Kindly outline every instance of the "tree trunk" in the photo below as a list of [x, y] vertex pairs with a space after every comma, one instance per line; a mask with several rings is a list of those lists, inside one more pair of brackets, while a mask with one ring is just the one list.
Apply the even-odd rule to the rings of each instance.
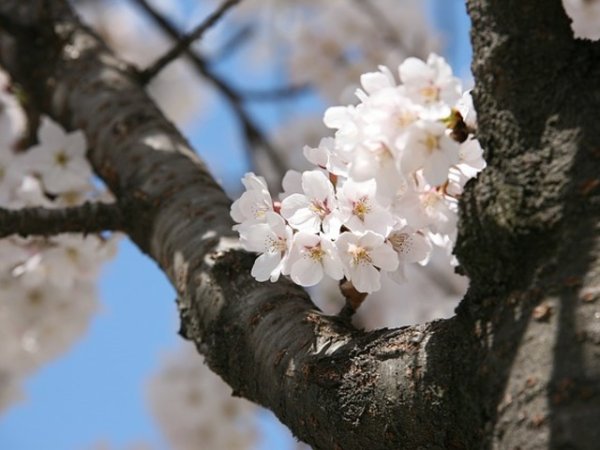
[[461, 202], [461, 220], [457, 250], [462, 269], [471, 279], [471, 287], [454, 318], [410, 327], [365, 333], [354, 329], [348, 321], [320, 314], [302, 289], [287, 281], [256, 283], [249, 274], [254, 257], [240, 251], [230, 227], [229, 200], [187, 143], [144, 94], [134, 70], [115, 58], [99, 39], [83, 27], [63, 0], [3, 0], [0, 5], [0, 24], [15, 36], [1, 35], [0, 59], [40, 109], [68, 128], [81, 128], [87, 136], [93, 167], [120, 201], [131, 206], [123, 218], [128, 236], [163, 269], [178, 291], [182, 335], [194, 341], [212, 369], [231, 385], [235, 393], [269, 408], [301, 439], [318, 449], [366, 449], [595, 448], [600, 440], [600, 278], [598, 235], [600, 204], [600, 136], [595, 130], [600, 100], [600, 44], [574, 40], [559, 0], [473, 0], [468, 3], [473, 25], [475, 99], [479, 117], [479, 135], [489, 167], [468, 186]]

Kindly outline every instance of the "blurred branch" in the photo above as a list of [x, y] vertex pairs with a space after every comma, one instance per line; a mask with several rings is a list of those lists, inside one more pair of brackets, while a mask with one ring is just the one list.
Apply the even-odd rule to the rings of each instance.
[[125, 227], [125, 222], [121, 207], [115, 203], [87, 202], [79, 206], [57, 209], [51, 209], [40, 207], [33, 207], [13, 210], [0, 207], [0, 239], [15, 234], [25, 237], [32, 235], [49, 236], [67, 232], [96, 233], [104, 231], [123, 231]]
[[[193, 66], [200, 74], [214, 85], [221, 93], [225, 97], [236, 114], [244, 130], [248, 144], [249, 151], [259, 146], [266, 153], [276, 170], [282, 174], [284, 173], [287, 167], [280, 155], [272, 144], [254, 122], [250, 116], [243, 107], [243, 100], [239, 93], [224, 80], [211, 70], [208, 62], [198, 53], [187, 47], [184, 52]], [[165, 33], [174, 40], [180, 40], [182, 36], [179, 30], [166, 18], [162, 15], [145, 0], [133, 0], [138, 6], [142, 8]]]
[[238, 91], [240, 95], [245, 101], [262, 102], [267, 102], [283, 100], [302, 95], [307, 93], [310, 89], [310, 85], [306, 83], [306, 84], [291, 85], [261, 90], [259, 89], [246, 89]]
[[[373, 4], [372, 0], [354, 0], [354, 2], [358, 8], [362, 10], [372, 21], [374, 26], [383, 36], [389, 43], [394, 44], [401, 47], [405, 46], [404, 41], [397, 30], [397, 26], [389, 20], [385, 13], [381, 11], [378, 7]], [[404, 48], [405, 52], [409, 54], [408, 49]]]
[[33, 32], [31, 27], [18, 22], [13, 18], [3, 14], [0, 14], [0, 31], [6, 32], [8, 34], [14, 36], [24, 35]]
[[211, 14], [191, 32], [178, 38], [175, 45], [161, 57], [157, 59], [153, 65], [147, 68], [140, 74], [140, 78], [144, 83], [148, 83], [152, 79], [169, 64], [178, 58], [183, 54], [188, 51], [191, 44], [202, 37], [204, 33], [219, 21], [227, 11], [240, 2], [242, 0], [227, 0], [215, 11]]
[[223, 60], [231, 55], [250, 39], [255, 32], [255, 27], [251, 24], [246, 24], [234, 32], [218, 50], [211, 55], [211, 61], [214, 62]]

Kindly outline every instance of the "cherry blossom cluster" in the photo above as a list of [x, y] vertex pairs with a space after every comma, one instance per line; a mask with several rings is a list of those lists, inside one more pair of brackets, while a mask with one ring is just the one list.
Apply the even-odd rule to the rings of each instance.
[[247, 191], [232, 205], [231, 213], [244, 248], [259, 254], [251, 273], [259, 281], [276, 281], [282, 273], [301, 286], [314, 286], [326, 275], [335, 280], [348, 279], [358, 292], [371, 293], [380, 289], [382, 272], [399, 282], [405, 281], [404, 266], [408, 263], [427, 263], [433, 244], [452, 250], [456, 229], [458, 199], [466, 182], [486, 166], [480, 145], [473, 136], [475, 116], [469, 94], [463, 94], [460, 81], [453, 76], [450, 66], [439, 55], [431, 54], [426, 61], [409, 57], [398, 67], [399, 84], [390, 69], [382, 66], [379, 71], [362, 75], [357, 105], [332, 107], [325, 112], [324, 123], [336, 132], [334, 136], [322, 139], [317, 148], [304, 147], [304, 155], [317, 168], [301, 173], [289, 171], [283, 179], [284, 192], [274, 202], [263, 178], [250, 173], [242, 179]]
[[[46, 238], [38, 237], [25, 238], [14, 236], [0, 240], [0, 285], [3, 294], [0, 300], [0, 378], [6, 380], [0, 384], [0, 411], [20, 396], [18, 388], [21, 379], [42, 364], [62, 353], [83, 334], [97, 306], [95, 284], [100, 266], [115, 253], [115, 239], [94, 235], [62, 234]], [[66, 133], [61, 127], [47, 118], [42, 119], [37, 135], [37, 144], [30, 146], [24, 144], [26, 118], [17, 100], [7, 77], [0, 72], [0, 207], [11, 209], [30, 207], [58, 208], [78, 205], [86, 201], [104, 201], [107, 195], [94, 184], [91, 169], [85, 157], [86, 143], [82, 132]]]
[[191, 343], [187, 343], [176, 352], [173, 352], [166, 358], [160, 371], [152, 377], [148, 386], [150, 409], [173, 450], [244, 450], [253, 448], [257, 440], [257, 415], [259, 408], [245, 399], [233, 397], [230, 388], [206, 366], [203, 359]]

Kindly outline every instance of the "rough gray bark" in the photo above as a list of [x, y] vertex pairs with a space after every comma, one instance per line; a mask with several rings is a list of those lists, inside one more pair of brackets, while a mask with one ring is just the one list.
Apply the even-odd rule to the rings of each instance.
[[365, 449], [594, 448], [600, 440], [600, 283], [598, 224], [600, 200], [600, 137], [595, 128], [600, 96], [600, 50], [598, 44], [573, 40], [559, 0], [473, 0], [468, 3], [473, 22], [474, 66], [481, 139], [490, 167], [468, 188], [463, 200], [458, 252], [463, 270], [472, 278], [471, 288], [452, 319], [410, 327], [366, 333], [354, 329], [347, 321], [319, 313], [303, 291], [285, 280], [272, 284], [255, 282], [249, 274], [253, 258], [236, 248], [228, 212], [230, 202], [183, 138], [144, 94], [132, 69], [116, 59], [93, 34], [83, 28], [63, 1], [5, 0], [0, 4], [0, 23], [10, 23], [16, 39], [3, 35], [0, 58], [41, 109], [69, 128], [83, 128], [91, 147], [89, 159], [120, 201], [131, 206], [125, 213], [125, 228], [132, 240], [160, 265], [178, 291], [183, 335], [195, 342], [213, 370], [232, 386], [235, 393], [268, 407], [302, 439], [317, 449]]

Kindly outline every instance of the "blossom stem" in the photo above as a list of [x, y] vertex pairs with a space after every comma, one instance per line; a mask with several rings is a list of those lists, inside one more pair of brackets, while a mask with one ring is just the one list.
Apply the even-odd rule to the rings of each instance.
[[366, 298], [368, 294], [359, 292], [356, 289], [353, 285], [351, 281], [345, 278], [340, 281], [340, 290], [346, 301], [345, 304], [338, 314], [339, 317], [350, 319], [355, 313], [361, 305]]

